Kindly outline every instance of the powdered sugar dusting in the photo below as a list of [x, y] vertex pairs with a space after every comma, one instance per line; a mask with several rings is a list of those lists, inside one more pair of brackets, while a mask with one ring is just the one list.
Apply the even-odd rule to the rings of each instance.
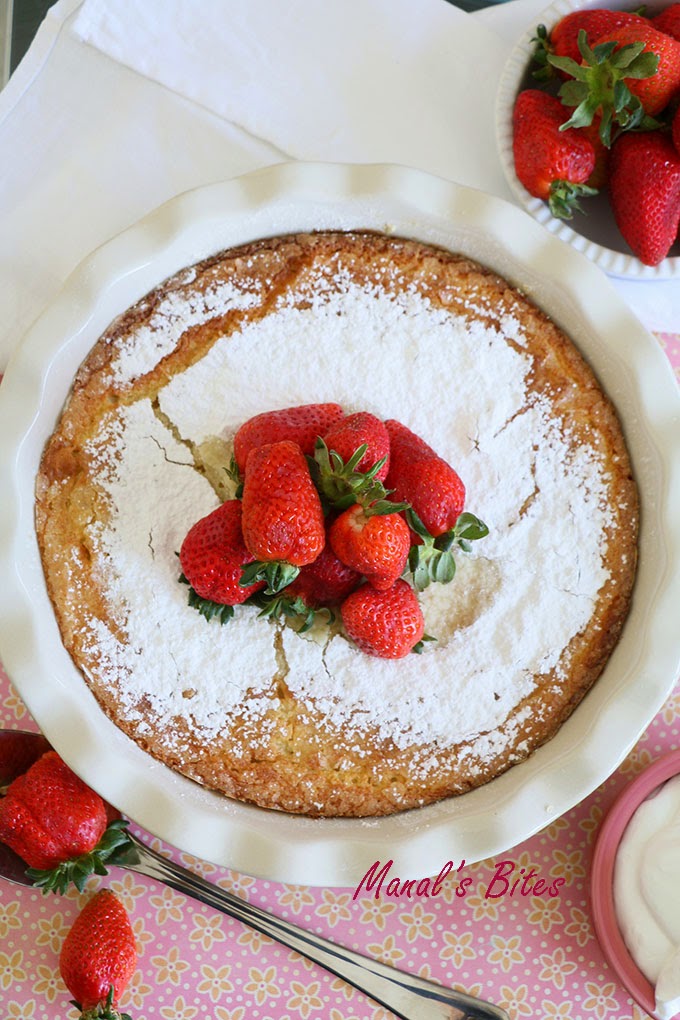
[[[459, 576], [451, 586], [432, 586], [422, 597], [427, 632], [438, 638], [421, 657], [394, 661], [366, 657], [339, 634], [323, 645], [284, 629], [282, 643], [288, 688], [299, 700], [351, 735], [372, 727], [402, 748], [424, 743], [445, 746], [468, 740], [475, 755], [493, 753], [501, 739], [495, 732], [533, 687], [534, 675], [555, 668], [572, 638], [585, 627], [607, 573], [603, 564], [604, 530], [610, 523], [602, 468], [592, 451], [572, 447], [555, 423], [548, 402], [531, 395], [527, 385], [532, 365], [519, 322], [508, 314], [490, 327], [435, 308], [411, 288], [393, 296], [337, 278], [331, 288], [318, 288], [302, 308], [287, 300], [263, 319], [245, 324], [161, 390], [158, 404], [182, 441], [173, 438], [146, 401], [118, 411], [107, 432], [109, 459], [102, 467], [102, 482], [114, 508], [113, 519], [98, 535], [108, 594], [126, 621], [127, 642], [119, 642], [95, 620], [87, 624], [92, 641], [102, 649], [129, 718], [138, 718], [141, 699], [146, 695], [162, 726], [180, 716], [205, 735], [227, 729], [230, 712], [261, 713], [277, 669], [273, 627], [246, 607], [220, 631], [186, 605], [186, 593], [177, 582], [176, 552], [190, 524], [217, 504], [212, 488], [193, 467], [187, 447], [217, 437], [228, 443], [242, 421], [264, 410], [314, 401], [332, 401], [403, 421], [459, 469], [467, 485], [469, 507], [487, 522], [491, 533], [471, 556], [460, 556]], [[116, 365], [117, 381], [133, 380], [173, 349], [183, 328], [228, 307], [246, 307], [250, 297], [227, 287], [194, 305], [168, 297], [156, 312], [152, 325], [135, 331]]]
[[[203, 293], [193, 292], [186, 294], [171, 292], [164, 296], [148, 322], [131, 332], [117, 358], [114, 374], [114, 381], [119, 384], [129, 383], [153, 370], [175, 347], [178, 341], [188, 327], [200, 325], [229, 311], [238, 310], [250, 307], [255, 302], [255, 296], [246, 290], [238, 289], [227, 281], [208, 287]], [[191, 282], [190, 276], [185, 282]]]
[[[85, 625], [88, 638], [106, 663], [103, 672], [111, 685], [118, 688], [126, 717], [144, 727], [140, 707], [143, 700], [169, 734], [176, 716], [188, 719], [206, 738], [223, 730], [230, 714], [239, 709], [246, 690], [253, 696], [244, 709], [258, 715], [265, 705], [260, 696], [270, 688], [276, 665], [272, 631], [256, 620], [256, 610], [248, 608], [229, 624], [229, 640], [215, 640], [215, 631], [187, 602], [187, 589], [178, 583], [179, 567], [176, 554], [191, 523], [218, 505], [212, 488], [194, 469], [186, 448], [177, 443], [156, 417], [148, 400], [118, 410], [99, 439], [108, 444], [108, 458], [102, 466], [102, 482], [114, 508], [113, 519], [104, 527], [95, 523], [91, 529], [108, 595], [127, 640], [118, 640], [101, 620], [89, 619]], [[257, 656], [248, 651], [255, 640], [259, 643]]]

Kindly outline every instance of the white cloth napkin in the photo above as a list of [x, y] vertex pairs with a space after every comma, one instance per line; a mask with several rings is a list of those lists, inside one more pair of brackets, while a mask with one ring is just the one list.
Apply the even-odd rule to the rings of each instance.
[[113, 0], [85, 0], [74, 26], [75, 33], [114, 58], [270, 142], [292, 158], [331, 161], [416, 163], [419, 167], [500, 194], [509, 195], [496, 156], [494, 125], [495, 77], [505, 60], [506, 45], [496, 34], [443, 0], [252, 0], [204, 0], [198, 5], [187, 0]]
[[[544, 0], [516, 0], [471, 16], [443, 0], [200, 0], [61, 0], [50, 10], [28, 54], [0, 96], [0, 369], [28, 327], [53, 297], [75, 265], [93, 249], [168, 198], [184, 190], [289, 158], [406, 163], [509, 198], [494, 143], [494, 101], [497, 79], [513, 40], [533, 20]], [[680, 286], [676, 284], [619, 284], [625, 295], [649, 329], [680, 330]]]

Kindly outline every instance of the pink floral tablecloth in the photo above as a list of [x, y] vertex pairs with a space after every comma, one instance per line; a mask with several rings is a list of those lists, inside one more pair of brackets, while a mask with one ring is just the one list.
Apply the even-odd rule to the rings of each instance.
[[[592, 926], [588, 894], [592, 848], [601, 820], [619, 791], [638, 772], [665, 752], [680, 747], [680, 683], [618, 771], [587, 799], [539, 833], [498, 858], [465, 867], [471, 881], [464, 897], [456, 896], [457, 881], [450, 875], [436, 897], [395, 898], [344, 888], [311, 888], [258, 880], [178, 854], [184, 864], [247, 899], [363, 953], [408, 971], [464, 990], [504, 1006], [512, 1020], [643, 1020], [646, 1014], [631, 1000], [605, 961]], [[331, 975], [245, 926], [154, 882], [114, 868], [107, 879], [92, 879], [83, 894], [50, 896], [0, 880], [0, 1019], [5, 1020], [64, 1020], [76, 1016], [58, 971], [59, 948], [76, 914], [101, 882], [120, 894], [132, 918], [140, 955], [140, 965], [122, 1004], [136, 1020], [388, 1020], [392, 1015]], [[0, 726], [36, 729], [23, 703], [0, 666]], [[676, 372], [680, 375], [680, 334], [658, 336]], [[513, 881], [523, 870], [545, 880], [542, 895]], [[512, 879], [507, 889], [499, 879], [492, 895], [487, 892], [500, 866]], [[142, 833], [156, 848], [174, 852]]]

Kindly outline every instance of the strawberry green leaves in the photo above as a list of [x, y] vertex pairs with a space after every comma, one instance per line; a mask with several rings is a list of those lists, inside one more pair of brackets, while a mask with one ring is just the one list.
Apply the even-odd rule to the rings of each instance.
[[188, 601], [188, 605], [195, 609], [209, 622], [216, 618], [221, 625], [227, 622], [234, 616], [234, 607], [228, 604], [215, 602], [215, 601], [199, 596], [190, 584], [184, 574], [180, 574], [179, 581], [189, 587]]
[[124, 819], [116, 819], [110, 823], [96, 846], [89, 852], [65, 861], [50, 869], [29, 868], [26, 873], [36, 887], [41, 888], [43, 893], [54, 892], [63, 894], [72, 882], [79, 892], [83, 891], [87, 879], [93, 874], [101, 876], [108, 874], [107, 865], [125, 863], [132, 845], [126, 831], [128, 821]]
[[277, 560], [275, 561], [256, 561], [245, 566], [243, 570], [239, 584], [243, 587], [249, 587], [254, 584], [262, 581], [266, 582], [265, 595], [276, 595], [291, 583], [299, 575], [300, 567], [285, 561]]
[[613, 128], [620, 131], [651, 126], [640, 99], [632, 93], [624, 79], [646, 79], [656, 74], [659, 64], [659, 55], [645, 48], [645, 42], [640, 41], [617, 47], [617, 42], [613, 40], [589, 46], [585, 30], [580, 31], [577, 44], [584, 61], [578, 63], [571, 58], [548, 54], [546, 58], [549, 64], [569, 75], [570, 79], [564, 82], [558, 93], [563, 105], [574, 108], [572, 113], [562, 126], [562, 130], [585, 127], [591, 124], [597, 115], [601, 117], [599, 131], [604, 146], [611, 147]]
[[311, 607], [299, 596], [282, 592], [275, 595], [268, 595], [264, 591], [251, 596], [250, 603], [260, 607], [259, 617], [268, 618], [275, 620], [282, 619], [292, 621], [298, 634], [303, 634], [309, 631], [319, 618], [328, 623], [332, 622], [334, 615], [328, 607]]
[[423, 541], [411, 547], [408, 562], [408, 569], [412, 572], [414, 588], [421, 592], [433, 582], [446, 584], [452, 581], [456, 572], [456, 565], [453, 550], [458, 547], [465, 552], [470, 552], [472, 547], [471, 542], [487, 537], [489, 530], [485, 523], [468, 511], [461, 513], [452, 529], [434, 538], [427, 530], [417, 514], [412, 509], [407, 512], [407, 520], [414, 533]]
[[579, 199], [596, 195], [598, 190], [585, 184], [579, 184], [563, 180], [553, 181], [550, 187], [548, 202], [552, 215], [560, 219], [572, 219], [574, 211], [584, 212]]
[[390, 492], [377, 477], [386, 461], [385, 457], [381, 458], [367, 471], [358, 471], [358, 466], [366, 453], [367, 443], [362, 443], [345, 463], [342, 458], [335, 450], [329, 450], [323, 438], [317, 438], [313, 458], [308, 458], [313, 480], [327, 509], [344, 510], [357, 503], [366, 508], [370, 506], [372, 513], [392, 513], [405, 509], [408, 504], [397, 504], [390, 502], [387, 498]]

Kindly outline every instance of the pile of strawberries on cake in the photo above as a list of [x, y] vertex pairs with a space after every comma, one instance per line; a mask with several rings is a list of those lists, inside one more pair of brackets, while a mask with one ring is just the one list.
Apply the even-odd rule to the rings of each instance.
[[422, 647], [425, 624], [416, 593], [433, 581], [447, 583], [455, 575], [454, 547], [469, 551], [469, 543], [489, 533], [481, 520], [464, 510], [465, 488], [456, 471], [413, 432], [395, 420], [383, 421], [369, 412], [347, 413], [336, 403], [318, 403], [265, 412], [246, 421], [235, 434], [231, 473], [237, 483], [237, 495], [192, 526], [180, 549], [181, 580], [190, 586], [189, 602], [209, 619], [229, 620], [237, 604], [256, 604], [264, 617], [293, 618], [299, 631], [310, 628], [320, 610], [330, 620], [337, 606], [346, 634], [367, 654], [396, 659]]
[[537, 28], [533, 76], [538, 85], [519, 92], [513, 112], [513, 153], [517, 177], [531, 195], [548, 201], [553, 216], [570, 218], [580, 199], [606, 189], [617, 226], [632, 252], [645, 264], [656, 265], [666, 257], [678, 236], [680, 220], [680, 3], [674, 3], [655, 15], [644, 16], [644, 8], [628, 11], [594, 8], [572, 12], [562, 18], [549, 32], [543, 24]]

